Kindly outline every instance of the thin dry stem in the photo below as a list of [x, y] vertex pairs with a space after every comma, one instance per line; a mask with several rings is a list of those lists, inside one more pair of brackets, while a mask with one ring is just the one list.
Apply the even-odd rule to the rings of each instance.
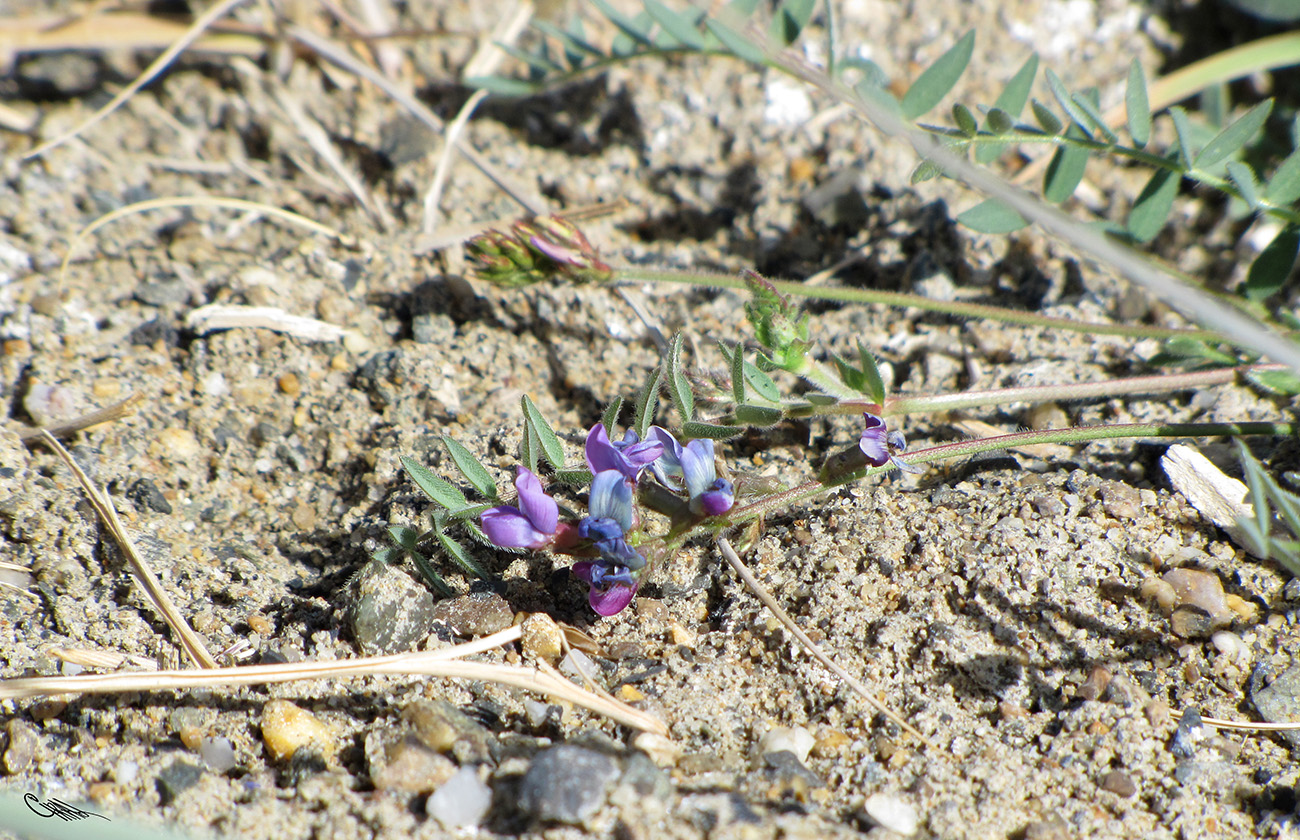
[[132, 82], [89, 118], [69, 131], [41, 145], [22, 156], [21, 160], [30, 160], [66, 142], [96, 124], [115, 110], [164, 69], [182, 52], [198, 39], [202, 33], [218, 20], [231, 12], [242, 0], [222, 0], [204, 13], [186, 30], [185, 34], [160, 55]]
[[200, 639], [174, 605], [154, 574], [135, 549], [110, 500], [93, 483], [58, 440], [45, 430], [41, 430], [41, 440], [57, 454], [73, 472], [109, 531], [115, 539], [154, 608], [175, 632], [182, 646], [200, 668], [214, 668], [217, 663]]
[[41, 439], [48, 434], [58, 439], [101, 424], [118, 420], [133, 413], [140, 402], [144, 399], [144, 395], [128, 395], [127, 397], [111, 405], [50, 426], [40, 427], [21, 426], [16, 430], [20, 440], [25, 444]]
[[759, 599], [814, 658], [837, 675], [854, 691], [862, 697], [875, 709], [928, 746], [933, 747], [933, 743], [907, 721], [871, 694], [865, 685], [827, 656], [784, 610], [775, 599], [762, 585], [740, 559], [726, 537], [717, 539], [717, 544], [727, 562]]
[[403, 676], [418, 675], [488, 681], [529, 690], [578, 705], [631, 728], [668, 737], [668, 728], [662, 720], [610, 698], [587, 691], [551, 671], [487, 663], [458, 661], [460, 657], [476, 654], [519, 639], [521, 629], [516, 625], [491, 636], [443, 650], [322, 662], [305, 662], [195, 670], [174, 670], [76, 676], [28, 678], [0, 681], [0, 699], [17, 699], [75, 693], [114, 693], [257, 685], [306, 680], [386, 675]]

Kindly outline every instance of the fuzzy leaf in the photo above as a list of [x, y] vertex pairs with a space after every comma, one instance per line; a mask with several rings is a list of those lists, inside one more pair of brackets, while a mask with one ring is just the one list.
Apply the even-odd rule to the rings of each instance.
[[1259, 185], [1254, 172], [1250, 165], [1242, 161], [1232, 160], [1226, 164], [1228, 177], [1237, 188], [1242, 200], [1253, 210], [1257, 210], [1260, 206]]
[[831, 356], [841, 380], [851, 389], [865, 393], [867, 385], [865, 374], [832, 352]]
[[441, 597], [448, 598], [454, 596], [455, 592], [438, 573], [424, 556], [416, 551], [407, 554], [414, 563], [423, 578]]
[[1130, 235], [1139, 242], [1147, 243], [1154, 239], [1164, 225], [1171, 211], [1174, 200], [1178, 192], [1181, 176], [1169, 170], [1158, 169], [1154, 173], [1135, 201], [1127, 220], [1126, 227]]
[[395, 545], [406, 551], [415, 552], [418, 548], [419, 532], [407, 526], [395, 525], [391, 525], [387, 529], [390, 537]]
[[499, 496], [499, 492], [495, 482], [491, 475], [472, 453], [460, 443], [449, 436], [443, 435], [442, 440], [456, 466], [475, 490], [488, 499], [496, 500]]
[[1194, 166], [1203, 169], [1211, 167], [1237, 152], [1262, 128], [1272, 110], [1273, 100], [1269, 99], [1255, 106], [1226, 127], [1207, 144], [1195, 158]]
[[425, 466], [406, 456], [401, 456], [400, 460], [405, 470], [417, 487], [438, 504], [445, 508], [452, 510], [468, 506], [469, 502], [460, 490], [432, 472]]
[[530, 423], [526, 419], [521, 437], [520, 452], [520, 462], [533, 473], [537, 473], [540, 449], [540, 445], [537, 433]]
[[978, 132], [978, 124], [973, 114], [966, 106], [959, 103], [954, 103], [952, 107], [952, 113], [954, 121], [960, 131], [967, 137], [974, 137]]
[[914, 120], [935, 107], [954, 86], [966, 68], [972, 55], [975, 36], [974, 30], [970, 30], [921, 74], [909, 88], [901, 101], [902, 115], [909, 120]]
[[986, 124], [989, 131], [999, 135], [1004, 134], [1012, 130], [1015, 125], [1015, 121], [1010, 113], [999, 108], [994, 107], [990, 110], [986, 117]]
[[[544, 52], [531, 52], [503, 43], [494, 43], [498, 48], [515, 58], [525, 63], [536, 72], [542, 76], [564, 72], [564, 68], [553, 60]], [[545, 46], [543, 42], [543, 51]]]
[[678, 13], [658, 0], [642, 0], [645, 10], [657, 22], [664, 32], [670, 35], [680, 44], [691, 50], [699, 51], [705, 48], [704, 38], [697, 27], [699, 12], [693, 14], [686, 12]]
[[[1083, 178], [1090, 153], [1089, 149], [1065, 145], [1057, 148], [1047, 168], [1044, 179], [1044, 199], [1052, 203], [1062, 203], [1071, 196]], [[1080, 132], [1077, 126], [1071, 125], [1066, 136], [1078, 136]]]
[[374, 551], [371, 555], [372, 559], [381, 563], [391, 565], [401, 561], [406, 556], [406, 552], [401, 549], [394, 546], [387, 546]]
[[855, 84], [855, 91], [866, 100], [878, 107], [896, 116], [902, 117], [901, 106], [898, 99], [886, 88], [878, 86], [865, 79]]
[[1174, 124], [1182, 163], [1189, 168], [1193, 159], [1193, 147], [1192, 142], [1193, 132], [1185, 111], [1176, 105], [1169, 108], [1169, 114]]
[[658, 365], [649, 371], [641, 389], [636, 398], [634, 409], [634, 428], [640, 439], [644, 440], [648, 434], [649, 428], [654, 422], [659, 395], [659, 391], [663, 375], [663, 365]]
[[521, 407], [524, 414], [526, 426], [534, 430], [542, 455], [554, 470], [564, 466], [564, 451], [556, 433], [537, 408], [535, 404], [528, 395], [524, 394], [521, 398]]
[[623, 405], [623, 400], [621, 396], [616, 396], [611, 403], [602, 414], [602, 424], [605, 428], [607, 433], [612, 436], [616, 424]]
[[1300, 252], [1300, 226], [1293, 224], [1284, 228], [1263, 250], [1256, 258], [1249, 269], [1245, 283], [1245, 295], [1249, 300], [1261, 301], [1281, 290], [1290, 276]]
[[469, 575], [484, 579], [490, 579], [491, 575], [476, 561], [470, 555], [462, 545], [439, 529], [436, 534], [439, 543], [451, 558], [453, 562]]
[[1139, 148], [1144, 148], [1149, 139], [1152, 121], [1145, 74], [1139, 62], [1135, 58], [1130, 65], [1125, 95], [1126, 117], [1128, 131], [1135, 145]]
[[1039, 62], [1038, 56], [1034, 52], [1024, 63], [1004, 88], [994, 103], [994, 108], [1006, 112], [1013, 120], [1019, 116], [1028, 100], [1033, 81], [1037, 71]]
[[978, 232], [989, 234], [1007, 234], [1026, 227], [1028, 223], [1019, 213], [996, 199], [986, 199], [986, 200], [963, 212], [957, 216], [956, 221]]
[[602, 51], [585, 40], [581, 30], [581, 24], [579, 18], [574, 18], [574, 25], [568, 32], [543, 19], [534, 19], [531, 24], [541, 32], [557, 40], [563, 48], [571, 69], [578, 70], [589, 56], [603, 57]]
[[532, 95], [540, 89], [540, 84], [528, 81], [500, 76], [492, 75], [469, 77], [462, 79], [462, 83], [468, 87], [485, 90], [492, 94], [507, 97], [522, 97]]
[[1226, 365], [1236, 365], [1241, 361], [1235, 357], [1213, 347], [1198, 339], [1183, 337], [1169, 339], [1164, 346], [1164, 352], [1172, 356], [1183, 359], [1201, 360]]
[[1087, 137], [1091, 139], [1090, 125], [1086, 115], [1069, 94], [1063, 82], [1055, 72], [1049, 68], [1045, 72], [1045, 77], [1056, 102], [1064, 110], [1066, 114], [1084, 133]]
[[[1095, 101], [1093, 96], [1083, 93], [1076, 93], [1070, 98], [1083, 113], [1092, 129], [1100, 133], [1107, 143], [1112, 144], [1117, 143], [1119, 138], [1108, 126]], [[1090, 89], [1089, 93], [1096, 95], [1096, 89]]]
[[697, 439], [725, 440], [740, 435], [743, 431], [741, 427], [720, 425], [694, 421], [683, 423], [680, 436], [682, 440]]
[[715, 19], [710, 18], [705, 21], [706, 27], [721, 43], [728, 50], [738, 58], [753, 64], [760, 65], [764, 64], [766, 60], [766, 55], [762, 49], [754, 44], [749, 38]]
[[741, 404], [736, 406], [734, 413], [735, 418], [738, 423], [750, 426], [766, 427], [774, 425], [783, 419], [784, 413], [780, 408], [750, 404]]
[[1265, 192], [1268, 199], [1273, 203], [1284, 206], [1293, 204], [1300, 196], [1300, 148], [1290, 154], [1279, 166], [1268, 182]]
[[745, 377], [748, 383], [761, 397], [772, 402], [778, 402], [780, 398], [780, 390], [771, 377], [754, 364], [745, 360], [744, 365]]
[[770, 37], [783, 47], [791, 45], [808, 24], [816, 7], [816, 0], [785, 0], [775, 14], [771, 27]]
[[746, 394], [744, 371], [744, 360], [743, 347], [737, 343], [730, 358], [730, 374], [733, 399], [738, 404], [744, 403]]
[[[592, 5], [624, 34], [627, 38], [636, 43], [646, 46], [651, 46], [652, 42], [649, 33], [649, 27], [632, 18], [629, 18], [609, 4], [606, 0], [591, 0]], [[647, 23], [650, 17], [647, 15], [643, 17]]]
[[692, 420], [694, 407], [694, 398], [687, 378], [682, 369], [683, 361], [682, 356], [684, 341], [682, 334], [678, 333], [674, 337], [670, 350], [668, 362], [667, 380], [670, 396], [684, 423]]
[[863, 75], [859, 83], [870, 84], [883, 89], [889, 87], [890, 79], [883, 69], [876, 62], [860, 57], [849, 57], [843, 59], [839, 62], [838, 67], [841, 73], [850, 69], [856, 70]]
[[942, 170], [935, 164], [928, 160], [922, 160], [913, 171], [910, 177], [910, 183], [914, 185], [920, 183], [936, 178], [942, 175]]
[[1052, 135], [1059, 133], [1063, 127], [1063, 123], [1047, 106], [1035, 99], [1031, 103], [1031, 109], [1036, 120], [1045, 132]]
[[861, 369], [867, 381], [865, 392], [875, 403], [883, 405], [885, 398], [885, 389], [882, 377], [880, 373], [877, 361], [873, 354], [867, 350], [859, 340], [858, 346]]
[[1300, 394], [1300, 377], [1290, 370], [1268, 370], [1264, 371], [1248, 371], [1246, 375], [1247, 379], [1262, 389], [1272, 394], [1287, 395]]

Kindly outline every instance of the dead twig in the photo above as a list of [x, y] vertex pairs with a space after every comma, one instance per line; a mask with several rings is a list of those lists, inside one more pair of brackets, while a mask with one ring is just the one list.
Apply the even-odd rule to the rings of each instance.
[[33, 427], [23, 426], [18, 428], [17, 433], [23, 444], [29, 444], [48, 435], [58, 438], [63, 438], [80, 431], [130, 415], [144, 398], [144, 395], [129, 395], [122, 400], [107, 407], [99, 409], [59, 423], [43, 427]]

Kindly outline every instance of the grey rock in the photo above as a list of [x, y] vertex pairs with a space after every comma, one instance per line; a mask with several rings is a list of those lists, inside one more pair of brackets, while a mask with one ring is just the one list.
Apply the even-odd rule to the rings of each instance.
[[[1249, 689], [1251, 699], [1264, 720], [1275, 723], [1294, 722], [1300, 714], [1300, 665], [1294, 665], [1264, 687], [1264, 671], [1256, 671], [1251, 677]], [[1300, 747], [1300, 732], [1293, 730], [1279, 732], [1293, 747]]]
[[169, 804], [177, 798], [180, 794], [197, 784], [203, 776], [203, 769], [196, 765], [184, 760], [178, 759], [161, 771], [157, 777], [156, 781], [160, 796], [164, 805]]
[[570, 745], [559, 745], [541, 753], [532, 761], [519, 786], [518, 806], [521, 811], [537, 819], [578, 824], [595, 813], [605, 801], [607, 791], [620, 775], [619, 762], [606, 754]]
[[1188, 708], [1184, 712], [1174, 733], [1170, 740], [1169, 751], [1179, 758], [1190, 758], [1195, 752], [1195, 745], [1200, 740], [1204, 733], [1201, 716], [1198, 710], [1194, 708]]
[[801, 762], [794, 753], [787, 749], [768, 753], [763, 756], [764, 761], [768, 768], [770, 773], [778, 783], [784, 786], [806, 786], [810, 788], [820, 788], [825, 786], [825, 782]]
[[404, 573], [376, 560], [365, 566], [355, 579], [351, 591], [355, 593], [355, 600], [348, 613], [355, 642], [366, 655], [392, 654], [409, 650], [419, 641], [428, 636], [436, 620], [433, 612], [434, 602], [431, 593]]
[[154, 482], [145, 478], [140, 478], [131, 484], [126, 493], [127, 498], [141, 511], [146, 509], [165, 514], [171, 514], [173, 510], [172, 506]]
[[483, 591], [438, 601], [433, 610], [434, 618], [448, 625], [456, 634], [466, 636], [483, 636], [506, 629], [513, 623], [513, 611], [505, 599], [496, 593]]
[[135, 297], [141, 302], [149, 305], [161, 307], [170, 304], [183, 304], [188, 302], [190, 298], [190, 290], [181, 279], [174, 277], [156, 281], [143, 283], [138, 286], [135, 292]]

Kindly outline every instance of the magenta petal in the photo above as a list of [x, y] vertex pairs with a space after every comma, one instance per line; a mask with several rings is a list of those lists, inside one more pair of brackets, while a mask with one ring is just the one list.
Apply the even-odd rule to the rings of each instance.
[[526, 515], [514, 506], [498, 506], [485, 511], [480, 516], [480, 522], [484, 533], [494, 545], [504, 548], [539, 548], [550, 542], [550, 535], [537, 530]]
[[576, 577], [590, 584], [591, 580], [591, 570], [594, 565], [593, 561], [582, 561], [574, 564], [571, 568], [571, 574]]
[[537, 476], [527, 469], [519, 466], [515, 483], [518, 493], [518, 498], [521, 511], [536, 530], [548, 534], [554, 534], [558, 525], [558, 505], [553, 499], [546, 495]]
[[622, 585], [615, 585], [603, 591], [593, 588], [589, 592], [589, 604], [594, 611], [603, 616], [609, 616], [619, 613], [629, 605], [635, 594], [635, 588]]
[[859, 443], [859, 447], [871, 465], [875, 467], [882, 466], [890, 461], [890, 454], [887, 442], [887, 432], [885, 422], [882, 418], [868, 413], [864, 413], [866, 427], [861, 436]]

